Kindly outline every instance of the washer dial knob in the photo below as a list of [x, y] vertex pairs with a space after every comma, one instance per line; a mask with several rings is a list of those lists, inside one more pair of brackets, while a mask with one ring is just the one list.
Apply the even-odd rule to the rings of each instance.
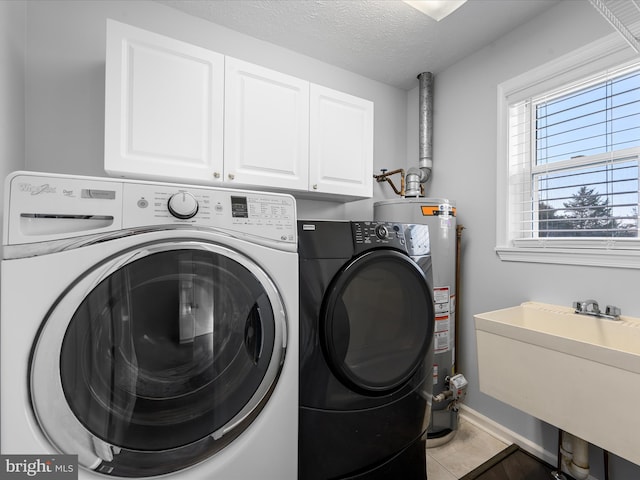
[[388, 238], [389, 234], [389, 232], [385, 225], [377, 225], [375, 228], [375, 233], [378, 238], [383, 240]]
[[170, 213], [175, 217], [179, 219], [189, 219], [195, 216], [198, 211], [199, 206], [198, 202], [194, 196], [187, 192], [179, 192], [171, 196], [168, 201], [168, 208]]

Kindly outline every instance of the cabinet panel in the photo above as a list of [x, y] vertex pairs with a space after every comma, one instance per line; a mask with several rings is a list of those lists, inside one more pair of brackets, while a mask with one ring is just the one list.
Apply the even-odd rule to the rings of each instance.
[[310, 96], [310, 190], [319, 192], [367, 197], [372, 197], [373, 137], [373, 103], [369, 101], [317, 85], [311, 85]]
[[109, 20], [107, 28], [107, 59], [105, 93], [105, 169], [109, 174], [145, 178], [190, 180], [199, 183], [209, 183], [221, 180], [223, 152], [224, 55], [114, 21]]
[[225, 70], [225, 181], [298, 190], [308, 189], [309, 107], [309, 82], [236, 59], [227, 56]]

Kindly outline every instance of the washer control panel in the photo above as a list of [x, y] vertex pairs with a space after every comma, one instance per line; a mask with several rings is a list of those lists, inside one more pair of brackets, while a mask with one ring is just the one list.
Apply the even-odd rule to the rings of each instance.
[[214, 188], [184, 187], [173, 187], [160, 184], [127, 184], [123, 188], [123, 227], [130, 228], [143, 225], [184, 224], [202, 227], [212, 227], [282, 242], [296, 243], [296, 216], [294, 199], [290, 195], [262, 192], [255, 192]]
[[178, 225], [217, 229], [240, 237], [249, 237], [269, 243], [284, 243], [293, 248], [297, 243], [296, 206], [294, 198], [286, 194], [149, 182], [96, 177], [70, 176], [32, 172], [15, 172], [8, 179], [9, 200], [5, 206], [5, 224], [3, 243], [7, 245], [42, 242], [127, 229], [161, 226]]

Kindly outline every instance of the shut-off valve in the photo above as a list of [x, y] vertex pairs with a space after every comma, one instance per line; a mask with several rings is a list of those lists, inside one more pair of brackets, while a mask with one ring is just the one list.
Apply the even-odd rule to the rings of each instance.
[[467, 391], [468, 382], [463, 374], [457, 374], [453, 376], [445, 378], [445, 388], [447, 389], [432, 398], [436, 403], [450, 399], [450, 402], [447, 408], [458, 412], [458, 404], [464, 401]]

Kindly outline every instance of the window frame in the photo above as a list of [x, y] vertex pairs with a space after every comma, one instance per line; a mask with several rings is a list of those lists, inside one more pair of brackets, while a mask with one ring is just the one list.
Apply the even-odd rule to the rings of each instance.
[[502, 261], [508, 261], [640, 269], [640, 238], [556, 238], [550, 237], [527, 239], [511, 239], [510, 224], [514, 209], [510, 203], [510, 189], [509, 125], [510, 105], [561, 87], [606, 70], [622, 68], [638, 61], [637, 55], [618, 34], [612, 34], [498, 85], [497, 90], [497, 158], [496, 253]]

